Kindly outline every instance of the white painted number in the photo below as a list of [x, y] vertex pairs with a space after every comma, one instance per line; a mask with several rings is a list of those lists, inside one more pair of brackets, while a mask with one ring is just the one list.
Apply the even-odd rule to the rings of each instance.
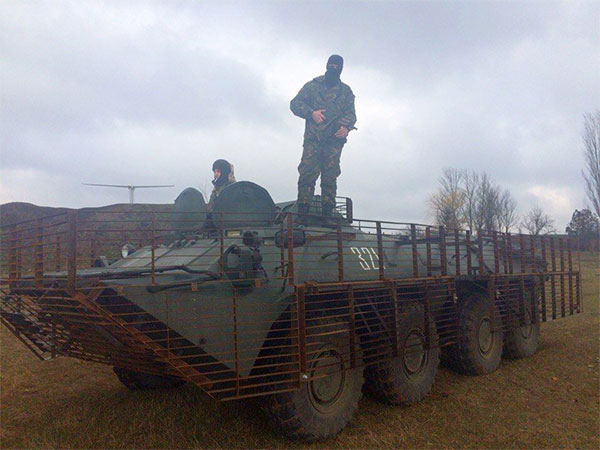
[[[371, 270], [379, 270], [379, 257], [377, 252], [374, 248], [366, 247], [359, 248], [357, 247], [350, 247], [351, 252], [358, 257], [361, 268], [366, 271]], [[368, 260], [365, 258], [368, 257]]]
[[352, 253], [357, 255], [359, 260], [360, 267], [364, 270], [369, 270], [371, 269], [367, 262], [368, 261], [365, 261], [362, 255], [360, 249], [359, 249], [355, 247], [351, 247], [351, 249]]

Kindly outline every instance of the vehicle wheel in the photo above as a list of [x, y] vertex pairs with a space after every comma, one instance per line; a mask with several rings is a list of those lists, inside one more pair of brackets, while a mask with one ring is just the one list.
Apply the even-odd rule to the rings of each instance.
[[366, 391], [375, 398], [386, 403], [396, 405], [405, 405], [421, 401], [431, 391], [440, 362], [440, 352], [437, 332], [434, 321], [430, 317], [429, 328], [430, 349], [426, 348], [426, 334], [423, 307], [417, 303], [404, 308], [398, 329], [400, 346], [398, 357], [379, 362], [365, 369], [366, 385]]
[[266, 399], [266, 412], [274, 422], [277, 428], [290, 438], [312, 441], [334, 437], [343, 430], [354, 414], [362, 394], [363, 376], [362, 357], [358, 343], [354, 343], [356, 368], [351, 368], [351, 337], [348, 324], [344, 321], [322, 318], [307, 320], [307, 330], [313, 327], [313, 333], [320, 336], [307, 336], [307, 373], [309, 380], [303, 383], [301, 389], [295, 391], [276, 394]]
[[458, 342], [449, 348], [448, 362], [449, 366], [458, 372], [469, 375], [480, 375], [490, 373], [496, 370], [501, 360], [503, 343], [503, 333], [498, 309], [494, 305], [494, 312], [492, 316], [492, 301], [482, 292], [471, 292], [463, 301], [459, 311]]
[[141, 390], [164, 389], [174, 388], [182, 385], [186, 382], [180, 379], [149, 374], [134, 371], [119, 367], [112, 367], [119, 380], [129, 389], [134, 390]]
[[539, 343], [540, 329], [540, 323], [538, 309], [539, 295], [536, 290], [536, 300], [533, 306], [531, 302], [531, 296], [532, 292], [526, 289], [524, 297], [524, 321], [525, 325], [510, 330], [505, 333], [504, 350], [504, 357], [511, 359], [517, 359], [531, 356], [536, 352]]

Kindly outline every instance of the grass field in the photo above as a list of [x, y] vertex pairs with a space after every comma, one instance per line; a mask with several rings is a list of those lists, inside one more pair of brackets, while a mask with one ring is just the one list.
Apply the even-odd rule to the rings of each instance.
[[[315, 447], [491, 448], [600, 448], [599, 343], [600, 266], [597, 255], [584, 254], [582, 258], [584, 313], [542, 325], [542, 337], [539, 351], [531, 358], [515, 361], [504, 361], [496, 372], [487, 376], [473, 377], [460, 376], [444, 368], [440, 369], [432, 394], [420, 404], [406, 408], [387, 407], [365, 397], [349, 427], [336, 439], [311, 445]], [[161, 448], [220, 447], [235, 448], [258, 447], [308, 447], [304, 443], [286, 441], [274, 431], [255, 401], [220, 403], [207, 398], [199, 389], [190, 385], [170, 391], [130, 392], [118, 382], [110, 367], [64, 358], [43, 362], [37, 360], [18, 340], [2, 327], [0, 333], [1, 355], [1, 410], [0, 443], [2, 448]]]

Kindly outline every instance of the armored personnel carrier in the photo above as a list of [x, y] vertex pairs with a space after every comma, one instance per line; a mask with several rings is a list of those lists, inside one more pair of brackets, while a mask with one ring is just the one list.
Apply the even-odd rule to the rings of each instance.
[[568, 237], [515, 235], [482, 231], [477, 234], [425, 225], [355, 219], [351, 199], [338, 199], [334, 229], [319, 216], [318, 196], [307, 225], [295, 226], [294, 202], [275, 204], [268, 192], [252, 182], [237, 182], [224, 189], [209, 214], [202, 194], [191, 187], [183, 191], [170, 209], [125, 215], [111, 211], [85, 216], [72, 212], [2, 228], [3, 258], [0, 302], [1, 322], [41, 359], [66, 356], [110, 364], [123, 384], [131, 389], [173, 388], [185, 382], [194, 383], [215, 398], [229, 401], [261, 396], [274, 425], [291, 438], [314, 440], [336, 436], [352, 418], [363, 391], [386, 403], [401, 405], [422, 401], [430, 391], [441, 359], [458, 372], [477, 376], [495, 371], [502, 357], [520, 358], [532, 355], [537, 349], [541, 322], [577, 313], [581, 308], [580, 273], [574, 262]]

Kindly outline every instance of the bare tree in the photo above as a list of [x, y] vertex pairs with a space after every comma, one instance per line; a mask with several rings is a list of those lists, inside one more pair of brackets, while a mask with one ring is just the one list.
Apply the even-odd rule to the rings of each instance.
[[438, 179], [438, 191], [432, 195], [429, 200], [430, 208], [435, 218], [436, 223], [450, 229], [457, 229], [462, 227], [463, 223], [463, 219], [462, 212], [464, 200], [464, 192], [461, 186], [463, 179], [463, 172], [457, 169], [450, 168], [446, 168]]
[[600, 111], [595, 111], [597, 112], [584, 114], [584, 132], [583, 136], [584, 146], [585, 168], [583, 174], [586, 186], [586, 193], [592, 204], [596, 214], [600, 216]]
[[470, 231], [495, 230], [499, 229], [500, 202], [501, 194], [500, 188], [493, 182], [487, 173], [478, 173], [473, 171], [464, 175], [464, 189], [465, 197], [462, 212], [466, 223]]
[[479, 232], [483, 230], [491, 231], [498, 229], [500, 190], [491, 180], [489, 176], [484, 171], [479, 178], [479, 182], [477, 186], [476, 197], [475, 220], [476, 230]]
[[477, 195], [477, 190], [479, 185], [480, 175], [474, 171], [464, 174], [464, 191], [465, 195], [462, 212], [467, 226], [470, 231], [474, 231], [476, 228]]
[[554, 227], [554, 222], [552, 218], [542, 210], [539, 206], [534, 206], [522, 219], [521, 226], [532, 235], [548, 234], [556, 231]]
[[508, 189], [506, 189], [501, 195], [499, 201], [499, 212], [498, 219], [499, 231], [507, 233], [517, 224], [519, 217], [516, 211], [517, 207], [517, 203], [516, 201]]
[[508, 190], [503, 191], [495, 184], [487, 173], [470, 172], [453, 168], [446, 168], [438, 180], [439, 188], [429, 199], [429, 206], [437, 223], [448, 228], [460, 228], [465, 225], [473, 232], [501, 230], [509, 230], [517, 223], [516, 202]]

